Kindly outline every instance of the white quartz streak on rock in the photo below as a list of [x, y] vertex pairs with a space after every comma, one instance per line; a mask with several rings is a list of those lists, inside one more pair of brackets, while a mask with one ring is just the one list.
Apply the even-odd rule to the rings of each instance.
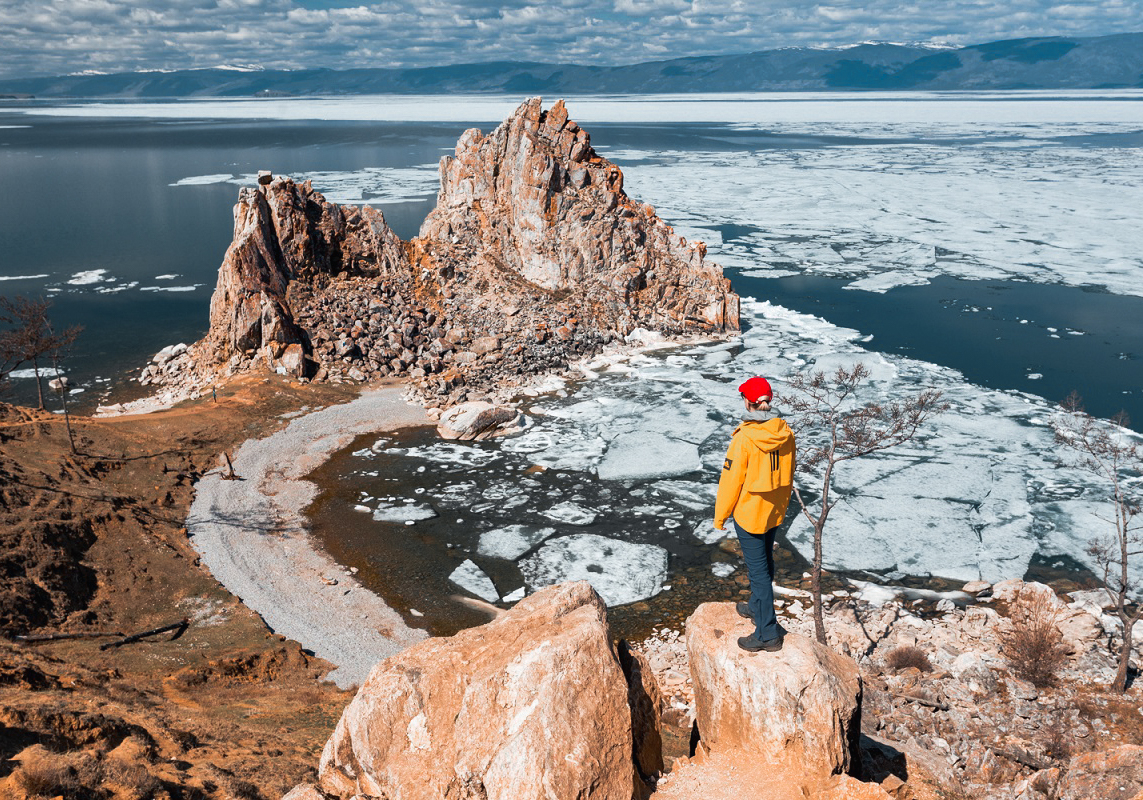
[[[356, 435], [427, 423], [423, 411], [402, 401], [398, 388], [366, 391], [355, 400], [296, 418], [284, 429], [265, 438], [248, 440], [232, 458], [239, 480], [224, 480], [221, 471], [209, 472], [200, 482], [186, 523], [191, 542], [214, 577], [264, 619], [269, 628], [295, 640], [338, 667], [328, 677], [342, 687], [361, 683], [375, 663], [426, 637], [423, 631], [411, 628], [377, 596], [361, 587], [333, 560], [312, 546], [301, 511], [316, 497], [317, 486], [303, 479], [333, 453], [349, 444]], [[331, 586], [322, 578], [337, 575], [337, 583]]]

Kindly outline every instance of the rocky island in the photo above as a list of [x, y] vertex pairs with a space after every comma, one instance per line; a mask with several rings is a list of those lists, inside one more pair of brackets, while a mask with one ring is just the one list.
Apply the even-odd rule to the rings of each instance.
[[365, 382], [391, 376], [405, 379], [429, 407], [448, 406], [495, 392], [503, 395], [539, 376], [642, 330], [669, 336], [737, 332], [740, 301], [720, 267], [705, 260], [705, 244], [685, 241], [647, 205], [634, 201], [624, 190], [622, 170], [593, 151], [588, 133], [569, 118], [562, 100], [546, 111], [533, 97], [490, 134], [469, 129], [441, 162], [439, 199], [414, 240], [402, 242], [377, 210], [332, 204], [310, 186], [265, 173], [257, 188], [242, 189], [235, 211], [235, 238], [226, 254], [211, 303], [209, 334], [201, 341], [150, 366], [141, 377], [144, 383], [171, 386], [180, 397], [260, 366], [303, 380]]

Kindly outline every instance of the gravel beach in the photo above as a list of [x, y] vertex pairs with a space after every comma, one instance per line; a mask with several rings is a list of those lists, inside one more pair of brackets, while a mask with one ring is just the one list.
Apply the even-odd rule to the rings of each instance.
[[303, 647], [337, 666], [327, 677], [343, 688], [362, 683], [375, 663], [428, 636], [423, 630], [408, 627], [400, 616], [312, 543], [302, 512], [316, 496], [317, 487], [303, 478], [332, 454], [362, 434], [431, 423], [423, 409], [405, 402], [402, 387], [368, 390], [349, 403], [328, 407], [293, 419], [286, 428], [267, 437], [246, 441], [233, 457], [236, 480], [223, 479], [224, 469], [213, 471], [197, 483], [197, 492], [186, 523], [191, 542], [214, 577], [260, 616], [272, 630], [301, 643]]

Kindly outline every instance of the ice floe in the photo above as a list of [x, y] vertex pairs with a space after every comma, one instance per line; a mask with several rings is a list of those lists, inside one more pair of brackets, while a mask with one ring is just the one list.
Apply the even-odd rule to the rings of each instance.
[[698, 447], [691, 442], [681, 441], [656, 432], [638, 431], [619, 435], [609, 444], [608, 449], [597, 469], [599, 478], [603, 480], [640, 480], [686, 474], [700, 470], [702, 465], [699, 458]]
[[522, 556], [538, 544], [556, 533], [555, 528], [520, 525], [511, 525], [484, 532], [479, 537], [478, 554], [482, 556], [510, 560], [514, 560]]
[[431, 507], [426, 505], [406, 504], [393, 504], [383, 503], [373, 510], [372, 516], [375, 521], [384, 522], [406, 522], [406, 523], [435, 518], [438, 513]]
[[[309, 171], [290, 174], [290, 178], [300, 183], [308, 180], [331, 202], [341, 204], [389, 204], [422, 200], [435, 194], [439, 184], [438, 164], [424, 164], [407, 167], [367, 167], [357, 171]], [[226, 183], [242, 186], [252, 186], [257, 184], [257, 173], [239, 175], [217, 174], [185, 177], [171, 186], [199, 186]]]
[[736, 571], [735, 565], [725, 562], [717, 562], [712, 564], [711, 571], [716, 577], [723, 578], [728, 577]]
[[470, 559], [467, 559], [450, 574], [449, 579], [453, 583], [480, 598], [490, 602], [496, 602], [500, 601], [500, 596], [493, 583], [486, 573], [482, 570]]
[[[1136, 135], [1143, 123], [1138, 91], [1085, 93], [909, 93], [864, 95], [817, 93], [766, 95], [566, 98], [577, 122], [639, 120], [722, 123], [760, 136], [734, 149], [671, 151], [599, 148], [623, 166], [628, 182], [687, 238], [707, 241], [713, 261], [763, 276], [806, 273], [849, 277], [851, 288], [875, 292], [924, 283], [936, 275], [1104, 285], [1113, 292], [1143, 295], [1143, 187], [1138, 180], [1137, 148], [1090, 142], [1089, 136]], [[128, 114], [153, 117], [293, 118], [500, 122], [515, 106], [517, 97], [454, 98], [378, 97], [138, 104], [82, 104], [37, 110], [37, 114]], [[333, 202], [390, 203], [424, 198], [436, 192], [437, 165], [299, 173], [296, 180], [310, 179]], [[252, 186], [257, 176], [217, 174], [185, 177], [176, 186], [226, 182]], [[766, 136], [805, 141], [807, 146], [766, 146]], [[743, 229], [732, 237], [722, 235], [728, 225]], [[858, 139], [840, 146], [839, 135]]]
[[609, 606], [622, 605], [651, 597], [661, 591], [666, 574], [668, 559], [667, 550], [654, 545], [632, 543], [591, 534], [577, 534], [548, 540], [532, 555], [521, 561], [519, 566], [531, 590], [571, 580], [587, 580]]
[[594, 522], [597, 516], [596, 512], [573, 502], [563, 502], [541, 512], [545, 516], [555, 521], [570, 525], [589, 526]]
[[[556, 464], [555, 483], [527, 478], [493, 481], [478, 491], [471, 470], [429, 491], [436, 505], [490, 493], [489, 514], [513, 492], [529, 501], [497, 518], [499, 531], [515, 523], [511, 516], [531, 509], [552, 521], [558, 531], [522, 562], [534, 564], [541, 550], [546, 565], [572, 553], [566, 547], [551, 549], [563, 525], [595, 524], [597, 531], [635, 543], [669, 542], [714, 544], [732, 533], [712, 528], [714, 491], [727, 444], [742, 411], [736, 387], [742, 375], [766, 373], [782, 397], [789, 376], [817, 367], [828, 371], [865, 362], [873, 373], [862, 396], [880, 401], [900, 399], [923, 388], [941, 389], [952, 408], [928, 424], [917, 441], [894, 451], [847, 462], [836, 471], [834, 489], [839, 501], [826, 528], [825, 561], [829, 569], [934, 575], [963, 580], [1023, 577], [1034, 556], [1066, 555], [1085, 563], [1084, 549], [1108, 500], [1083, 472], [1058, 464], [1058, 449], [1048, 424], [1054, 411], [1046, 401], [1020, 392], [987, 390], [967, 383], [956, 370], [865, 350], [860, 333], [765, 302], [743, 301], [745, 332], [739, 340], [718, 345], [678, 348], [631, 361], [631, 374], [602, 373], [564, 400], [548, 399], [534, 429], [496, 446], [507, 462], [488, 460], [478, 468], [508, 474], [507, 465]], [[794, 504], [789, 515], [788, 540], [806, 558], [812, 554], [812, 530]], [[533, 541], [499, 533], [509, 559]], [[731, 360], [715, 372], [705, 369], [709, 355], [729, 352]], [[640, 464], [651, 460], [654, 469], [610, 467], [608, 458]], [[454, 455], [419, 447], [421, 456], [442, 458], [442, 468]], [[685, 448], [685, 460], [664, 456], [656, 447]], [[696, 478], [662, 478], [663, 472], [696, 472]], [[478, 549], [493, 554], [492, 538]], [[813, 479], [801, 477], [802, 485], [812, 488]], [[689, 441], [670, 439], [682, 432]], [[805, 446], [818, 434], [806, 433]]]
[[67, 282], [70, 285], [89, 285], [115, 279], [107, 277], [107, 269], [95, 269], [93, 270], [81, 271], [73, 274]]

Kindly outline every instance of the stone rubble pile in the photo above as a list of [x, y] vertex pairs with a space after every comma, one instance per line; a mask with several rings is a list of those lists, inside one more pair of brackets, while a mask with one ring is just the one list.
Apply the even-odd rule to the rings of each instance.
[[[1044, 585], [1013, 580], [993, 585], [978, 581], [963, 588], [977, 600], [966, 607], [941, 601], [920, 612], [918, 603], [902, 599], [881, 604], [863, 603], [860, 592], [838, 592], [827, 598], [826, 625], [829, 646], [858, 660], [864, 681], [862, 730], [888, 753], [901, 754], [945, 787], [957, 787], [973, 797], [1043, 800], [1050, 797], [1085, 798], [1104, 796], [1082, 792], [1101, 775], [1113, 774], [1126, 788], [1122, 797], [1133, 798], [1143, 791], [1143, 757], [1132, 763], [1127, 755], [1143, 755], [1143, 746], [1127, 752], [1143, 730], [1143, 708], [1136, 688], [1121, 704], [1103, 690], [1114, 676], [1119, 630], [1113, 618], [1101, 612], [1108, 605], [1104, 592], [1074, 592], [1067, 604]], [[1071, 653], [1055, 687], [1040, 689], [1014, 675], [1001, 648], [1000, 633], [1008, 623], [1006, 608], [1023, 592], [1046, 592], [1053, 599], [1061, 633]], [[663, 627], [635, 646], [644, 652], [665, 691], [671, 723], [683, 724], [696, 713], [690, 682], [677, 679], [691, 673], [687, 636]], [[786, 630], [813, 637], [811, 603], [796, 599], [778, 612]], [[908, 647], [920, 648], [932, 665], [931, 672], [912, 667], [895, 670], [888, 665], [889, 652]]]

